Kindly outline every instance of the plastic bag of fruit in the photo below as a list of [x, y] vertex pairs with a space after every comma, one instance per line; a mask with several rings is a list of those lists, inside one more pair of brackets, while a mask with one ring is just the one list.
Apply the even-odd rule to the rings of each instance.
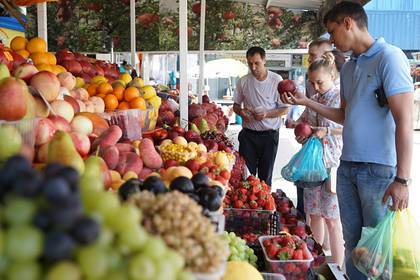
[[294, 182], [298, 181], [305, 182], [321, 182], [325, 180], [328, 176], [328, 174], [323, 161], [323, 149], [322, 144], [319, 139], [315, 137], [311, 137], [302, 147], [298, 153], [294, 155], [287, 165], [282, 168], [281, 173], [282, 177], [287, 180]]
[[[364, 274], [372, 279], [391, 279], [393, 267], [392, 241], [393, 235], [393, 226], [396, 212], [390, 211], [381, 222], [375, 227], [363, 227], [362, 229], [361, 238], [354, 250], [353, 248], [352, 257], [355, 267]], [[405, 279], [403, 278], [395, 278], [398, 279]]]
[[418, 238], [420, 234], [420, 226], [416, 221], [411, 213], [408, 210], [396, 211], [393, 227], [393, 239], [392, 248], [393, 264], [392, 279], [420, 279], [420, 242]]

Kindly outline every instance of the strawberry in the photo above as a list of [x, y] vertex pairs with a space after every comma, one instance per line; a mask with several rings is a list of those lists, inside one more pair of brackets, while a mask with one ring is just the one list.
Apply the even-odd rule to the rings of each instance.
[[252, 185], [252, 192], [255, 194], [259, 194], [257, 193], [261, 192], [262, 188], [260, 184], [255, 184], [257, 185]]
[[272, 259], [276, 257], [276, 255], [278, 255], [279, 248], [274, 244], [270, 244], [270, 247], [269, 245], [267, 249], [266, 247], [268, 257]]
[[243, 194], [239, 194], [239, 200], [243, 202], [246, 202], [248, 198], [247, 195]]
[[257, 201], [257, 197], [253, 194], [252, 193], [249, 197], [249, 200], [253, 201]]
[[290, 263], [286, 263], [283, 268], [283, 269], [285, 273], [283, 274], [289, 274], [294, 273], [296, 267], [295, 264], [288, 262]]
[[266, 201], [265, 200], [260, 198], [260, 199], [257, 200], [257, 204], [260, 206], [264, 207], [266, 203]]
[[218, 174], [227, 180], [229, 180], [231, 176], [230, 172], [228, 170], [224, 169]]
[[303, 251], [302, 249], [298, 249], [294, 251], [293, 256], [292, 255], [293, 260], [302, 260], [304, 259], [303, 255]]
[[239, 188], [239, 193], [246, 195], [248, 193], [247, 189], [243, 188], [241, 188], [240, 190]]
[[271, 199], [270, 201], [270, 199], [265, 203], [264, 208], [266, 210], [273, 210], [275, 209], [275, 205], [273, 200]]
[[306, 260], [312, 259], [313, 255], [311, 253], [307, 248], [306, 250], [304, 249], [302, 250], [303, 254], [303, 259]]
[[279, 249], [277, 253], [277, 259], [282, 260], [288, 260], [290, 257], [289, 252], [290, 254], [290, 252], [287, 247], [283, 247]]
[[238, 200], [234, 202], [234, 208], [242, 208], [244, 204], [243, 203], [241, 200]]
[[280, 243], [283, 247], [288, 247], [293, 248], [295, 247], [295, 243], [292, 237], [290, 236], [284, 236]]
[[272, 243], [270, 239], [266, 239], [263, 241], [263, 245], [265, 248], [270, 247], [268, 246], [272, 244], [270, 243]]
[[251, 209], [256, 209], [258, 206], [257, 202], [256, 202], [253, 200], [252, 199], [249, 203]]

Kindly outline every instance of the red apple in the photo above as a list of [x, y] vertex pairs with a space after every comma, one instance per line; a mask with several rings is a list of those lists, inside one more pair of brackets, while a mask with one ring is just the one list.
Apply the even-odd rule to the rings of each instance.
[[171, 131], [177, 132], [179, 136], [183, 136], [185, 132], [185, 131], [182, 127], [178, 126], [173, 126], [171, 129]]
[[199, 137], [200, 139], [200, 135], [196, 132], [192, 130], [188, 130], [184, 135], [185, 139], [189, 142], [196, 142], [197, 144]]
[[283, 94], [287, 92], [293, 93], [294, 94], [297, 88], [296, 87], [295, 83], [291, 80], [286, 79], [279, 82], [278, 86], [278, 90], [279, 94]]
[[188, 160], [185, 164], [185, 166], [189, 169], [190, 169], [193, 174], [197, 173], [200, 168], [200, 166], [199, 162], [195, 159], [192, 159]]
[[304, 122], [301, 122], [295, 127], [294, 132], [295, 136], [300, 137], [306, 137], [304, 138], [311, 136], [313, 132], [311, 127], [308, 123]]
[[56, 128], [54, 124], [50, 119], [46, 118], [41, 118], [38, 123], [38, 124], [35, 141], [35, 145], [39, 146], [49, 142], [53, 137], [57, 129]]

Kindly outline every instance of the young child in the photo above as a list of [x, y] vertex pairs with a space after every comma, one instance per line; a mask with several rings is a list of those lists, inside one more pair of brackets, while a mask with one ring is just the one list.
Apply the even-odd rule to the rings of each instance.
[[[324, 238], [324, 219], [327, 226], [330, 240], [330, 244], [333, 261], [342, 266], [344, 257], [344, 245], [337, 196], [335, 192], [335, 183], [336, 167], [338, 167], [342, 148], [342, 126], [325, 118], [308, 108], [306, 108], [298, 122], [308, 122], [313, 128], [313, 135], [319, 138], [323, 144], [323, 160], [330, 176], [322, 185], [314, 188], [306, 188], [304, 191], [304, 203], [305, 213], [310, 216], [310, 225], [316, 241], [322, 245]], [[317, 102], [327, 106], [336, 107], [340, 107], [340, 98], [339, 87], [335, 81], [338, 74], [335, 63], [334, 56], [331, 52], [327, 52], [320, 58], [312, 62], [308, 70], [308, 78], [317, 93], [310, 98]], [[297, 137], [296, 140], [300, 143], [304, 143], [307, 139]]]

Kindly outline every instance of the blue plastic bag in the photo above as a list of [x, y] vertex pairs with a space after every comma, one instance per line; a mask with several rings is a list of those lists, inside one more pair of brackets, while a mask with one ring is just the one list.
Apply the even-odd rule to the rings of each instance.
[[302, 182], [321, 182], [328, 178], [328, 173], [325, 167], [323, 160], [323, 148], [322, 144], [319, 139], [315, 137], [311, 137], [302, 147], [298, 153], [294, 155], [287, 165], [282, 168], [281, 173], [282, 177], [286, 180], [293, 182], [299, 181]]

